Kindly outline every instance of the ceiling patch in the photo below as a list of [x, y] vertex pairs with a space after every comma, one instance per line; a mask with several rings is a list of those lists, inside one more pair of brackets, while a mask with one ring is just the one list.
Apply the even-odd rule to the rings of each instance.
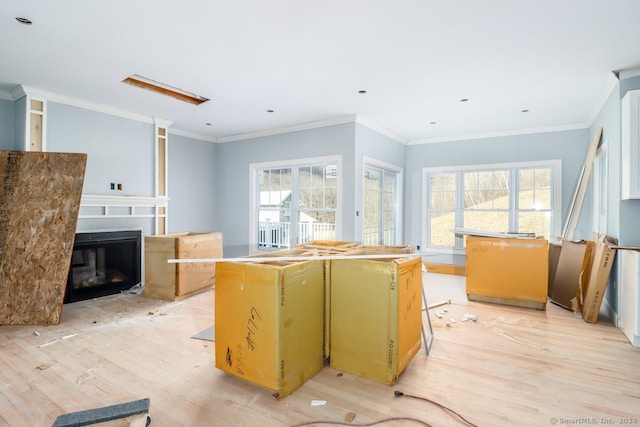
[[209, 99], [159, 82], [135, 74], [123, 80], [123, 83], [125, 83], [152, 91], [183, 101], [193, 104], [198, 105], [210, 100]]

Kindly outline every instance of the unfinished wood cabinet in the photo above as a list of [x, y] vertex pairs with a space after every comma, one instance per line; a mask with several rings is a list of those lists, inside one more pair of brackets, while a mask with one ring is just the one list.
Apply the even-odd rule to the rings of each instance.
[[622, 165], [621, 169], [622, 177], [621, 185], [622, 195], [622, 199], [640, 199], [640, 90], [631, 90], [622, 99], [621, 117], [622, 135]]
[[145, 297], [174, 301], [182, 299], [211, 288], [215, 282], [215, 263], [202, 262], [192, 263], [167, 263], [171, 259], [201, 259], [222, 258], [222, 233], [192, 233], [184, 232], [153, 236], [146, 236], [144, 240], [145, 280]]

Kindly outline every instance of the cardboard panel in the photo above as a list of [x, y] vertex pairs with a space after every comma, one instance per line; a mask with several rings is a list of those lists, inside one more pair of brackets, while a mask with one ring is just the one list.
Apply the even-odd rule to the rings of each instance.
[[63, 153], [0, 151], [0, 325], [30, 324], [59, 324], [61, 315], [78, 216], [86, 163], [86, 155], [78, 153]]
[[590, 274], [591, 266], [591, 260], [593, 249], [593, 242], [589, 241], [576, 241], [564, 240], [554, 276], [549, 285], [550, 300], [554, 303], [567, 309], [574, 311], [580, 311], [580, 306], [579, 301], [582, 286], [586, 286]]

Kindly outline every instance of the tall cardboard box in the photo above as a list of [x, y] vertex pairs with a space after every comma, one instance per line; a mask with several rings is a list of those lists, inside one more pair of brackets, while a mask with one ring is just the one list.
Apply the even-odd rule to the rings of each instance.
[[420, 257], [394, 259], [392, 254], [388, 260], [346, 259], [331, 259], [330, 276], [331, 300], [330, 317], [330, 367], [386, 384], [395, 384], [399, 376], [419, 350], [421, 345], [422, 307], [422, 265]]
[[546, 307], [548, 288], [548, 241], [543, 239], [499, 238], [472, 236], [468, 236], [466, 242], [466, 291], [468, 299], [473, 301], [490, 302], [539, 309], [543, 311]]
[[592, 254], [594, 246], [594, 242], [590, 241], [579, 241], [563, 240], [561, 247], [561, 251], [557, 261], [555, 272], [549, 283], [549, 297], [550, 301], [565, 308], [576, 312], [580, 310], [582, 288], [586, 286], [590, 275]]
[[221, 262], [217, 264], [216, 277], [215, 307], [216, 367], [232, 375], [272, 391], [277, 399], [291, 393], [323, 368], [324, 282], [323, 260], [310, 260], [298, 262], [241, 263]]
[[146, 236], [144, 240], [145, 278], [145, 297], [174, 301], [182, 299], [211, 288], [215, 282], [215, 263], [168, 263], [168, 259], [200, 259], [223, 258], [222, 233], [197, 233], [184, 232], [162, 235]]
[[[261, 257], [265, 258], [276, 257], [300, 257], [342, 255], [344, 254], [343, 250], [335, 248], [351, 248], [356, 245], [349, 242], [325, 241], [314, 241], [307, 244], [302, 244], [298, 245], [294, 248], [275, 251], [249, 256], [247, 258], [256, 257]], [[330, 354], [330, 337], [329, 332], [330, 310], [330, 263], [328, 258], [323, 264], [325, 281], [324, 284], [324, 357], [328, 358]]]
[[[349, 250], [339, 254], [340, 255], [356, 257], [360, 255], [410, 254], [415, 252], [414, 246], [394, 246], [372, 245], [359, 245], [354, 247], [345, 245]], [[331, 352], [331, 263], [329, 259], [325, 263], [325, 298], [326, 302], [325, 311], [325, 357], [329, 359]]]
[[603, 234], [596, 234], [594, 237], [595, 244], [591, 266], [591, 273], [587, 285], [582, 290], [582, 314], [585, 321], [596, 324], [600, 308], [608, 282], [613, 263], [615, 258], [616, 249], [611, 246], [617, 245], [617, 239]]

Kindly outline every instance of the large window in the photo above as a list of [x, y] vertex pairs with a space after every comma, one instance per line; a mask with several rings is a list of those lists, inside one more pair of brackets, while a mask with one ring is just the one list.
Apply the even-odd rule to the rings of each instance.
[[340, 158], [324, 158], [301, 160], [283, 163], [251, 165], [253, 181], [252, 192], [252, 222], [253, 248], [265, 250], [287, 248], [314, 240], [336, 240], [339, 234], [338, 219], [340, 184]]
[[511, 232], [532, 233], [550, 239], [560, 236], [560, 209], [561, 165], [559, 161], [463, 167], [451, 168], [428, 168], [423, 170], [424, 216], [424, 228], [423, 244], [424, 248], [449, 250], [462, 249], [464, 245], [464, 238], [455, 234], [452, 230], [457, 227], [504, 233]]

